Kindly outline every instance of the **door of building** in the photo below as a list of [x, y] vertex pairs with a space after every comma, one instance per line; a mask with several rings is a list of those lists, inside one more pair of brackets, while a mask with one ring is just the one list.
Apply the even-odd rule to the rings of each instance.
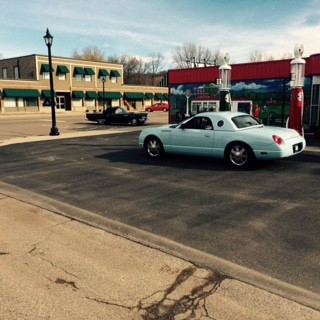
[[65, 97], [63, 96], [59, 96], [59, 94], [56, 98], [56, 109], [65, 109]]

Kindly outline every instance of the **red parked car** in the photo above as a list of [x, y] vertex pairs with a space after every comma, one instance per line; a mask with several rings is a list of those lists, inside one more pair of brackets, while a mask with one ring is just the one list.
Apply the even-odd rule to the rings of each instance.
[[154, 104], [145, 108], [145, 111], [150, 112], [156, 111], [160, 111], [167, 112], [169, 109], [169, 104], [167, 103], [157, 103], [155, 104]]

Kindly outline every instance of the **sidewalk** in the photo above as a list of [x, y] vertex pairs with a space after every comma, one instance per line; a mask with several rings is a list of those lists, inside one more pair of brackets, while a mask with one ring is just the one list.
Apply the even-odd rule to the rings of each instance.
[[5, 320], [20, 319], [53, 319], [57, 320], [104, 319], [120, 320], [127, 319], [139, 320], [152, 319], [206, 319], [227, 320], [300, 319], [313, 320], [320, 319], [320, 312], [219, 273], [196, 266], [182, 259], [139, 243], [129, 238], [118, 236], [112, 233], [65, 216], [57, 209], [47, 210], [44, 202], [34, 200], [36, 196], [26, 191], [0, 183], [1, 187], [0, 202], [0, 296], [1, 302], [0, 309], [1, 319]]
[[[112, 228], [102, 228], [101, 224], [92, 222], [97, 218], [92, 213], [68, 206], [21, 189], [0, 182], [0, 301], [0, 318], [4, 320], [45, 319], [63, 320], [68, 319], [148, 320], [169, 319], [261, 320], [265, 319], [320, 320], [320, 301], [318, 295], [306, 296], [306, 303], [298, 303], [284, 298], [280, 291], [276, 294], [227, 276], [227, 269], [216, 268], [220, 273], [194, 265], [181, 256], [163, 252], [160, 247], [138, 241], [133, 234], [140, 231], [112, 222]], [[29, 137], [10, 140], [10, 144], [47, 139], [65, 139], [76, 135], [69, 133], [54, 137]], [[320, 143], [311, 137], [307, 137], [308, 145], [307, 152], [319, 152]], [[86, 132], [82, 135], [102, 134], [117, 132], [109, 129], [105, 131]], [[256, 277], [255, 271], [248, 270], [248, 277]], [[5, 145], [9, 141], [3, 141], [1, 145]], [[91, 219], [80, 218], [85, 215]]]

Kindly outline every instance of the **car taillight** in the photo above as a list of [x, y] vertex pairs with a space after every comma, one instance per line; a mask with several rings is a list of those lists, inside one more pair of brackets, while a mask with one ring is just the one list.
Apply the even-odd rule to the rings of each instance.
[[279, 145], [285, 144], [284, 143], [284, 142], [282, 138], [277, 135], [273, 135], [272, 137], [276, 144], [277, 143]]

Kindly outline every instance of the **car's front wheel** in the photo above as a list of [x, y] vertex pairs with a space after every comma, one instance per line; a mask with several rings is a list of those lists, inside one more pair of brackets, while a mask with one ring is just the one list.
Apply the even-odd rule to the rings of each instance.
[[145, 150], [149, 156], [153, 158], [157, 158], [161, 157], [164, 153], [164, 151], [163, 146], [161, 142], [157, 137], [152, 136], [147, 138], [146, 139], [144, 145]]
[[228, 146], [225, 153], [225, 157], [229, 164], [230, 164], [235, 167], [240, 168], [246, 168], [250, 166], [253, 162], [255, 158], [252, 149], [247, 145], [243, 143], [239, 142], [235, 142]]
[[138, 124], [138, 120], [136, 119], [132, 119], [131, 124], [133, 126], [137, 126]]

